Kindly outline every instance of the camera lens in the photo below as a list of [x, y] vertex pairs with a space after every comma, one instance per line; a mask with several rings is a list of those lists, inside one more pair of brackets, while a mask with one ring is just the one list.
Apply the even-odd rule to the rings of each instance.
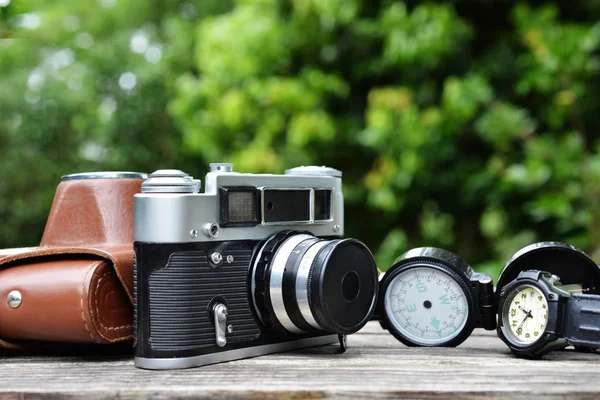
[[252, 289], [255, 307], [263, 323], [275, 331], [300, 334], [321, 331], [342, 334], [351, 334], [363, 327], [370, 318], [374, 310], [378, 285], [376, 265], [372, 255], [366, 246], [358, 240], [352, 239], [324, 240], [307, 233], [284, 231], [270, 238], [260, 250], [257, 256], [252, 275]]

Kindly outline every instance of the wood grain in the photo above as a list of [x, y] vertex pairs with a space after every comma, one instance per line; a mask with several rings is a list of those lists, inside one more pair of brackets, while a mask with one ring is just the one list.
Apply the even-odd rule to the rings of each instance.
[[477, 331], [459, 348], [407, 348], [373, 322], [359, 333], [348, 338], [349, 350], [343, 354], [335, 354], [336, 346], [330, 346], [267, 356], [186, 370], [170, 371], [146, 371], [135, 368], [131, 357], [117, 354], [115, 349], [82, 348], [70, 351], [69, 355], [56, 356], [56, 350], [40, 354], [3, 356], [0, 372], [0, 400], [33, 399], [40, 397], [59, 399], [88, 397], [98, 399], [119, 397], [127, 399], [200, 398], [211, 399], [234, 398], [285, 398], [289, 399], [348, 398], [358, 399], [363, 398], [522, 398], [540, 395], [556, 398], [600, 399], [600, 354], [584, 354], [570, 350], [551, 353], [542, 360], [525, 360], [514, 357], [493, 332]]

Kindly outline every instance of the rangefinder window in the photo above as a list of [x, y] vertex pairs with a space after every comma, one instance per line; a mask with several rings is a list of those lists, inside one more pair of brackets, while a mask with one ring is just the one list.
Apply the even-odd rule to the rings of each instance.
[[260, 223], [259, 192], [256, 187], [220, 187], [220, 224], [222, 227], [233, 226], [254, 226]]
[[307, 222], [311, 221], [310, 199], [311, 195], [310, 189], [302, 189], [298, 190], [288, 189], [265, 189], [263, 191], [263, 222], [267, 224], [274, 223]]
[[332, 190], [315, 190], [314, 195], [314, 221], [327, 221], [332, 219]]

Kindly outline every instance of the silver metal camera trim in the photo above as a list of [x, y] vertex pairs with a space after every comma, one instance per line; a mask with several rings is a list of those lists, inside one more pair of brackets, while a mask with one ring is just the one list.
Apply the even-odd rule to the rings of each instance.
[[310, 306], [308, 295], [309, 276], [315, 260], [322, 248], [331, 243], [329, 240], [323, 240], [312, 245], [303, 256], [298, 269], [296, 277], [296, 300], [301, 314], [305, 321], [314, 328], [316, 329], [323, 330], [321, 328], [315, 319]]
[[61, 177], [61, 181], [79, 180], [90, 179], [147, 179], [148, 175], [145, 173], [122, 171], [99, 171], [101, 172], [96, 172], [78, 173], [66, 175]]
[[[293, 224], [324, 224], [332, 222], [335, 218], [331, 218], [326, 220], [315, 220], [315, 191], [320, 190], [326, 190], [331, 192], [331, 198], [329, 214], [332, 216], [334, 215], [333, 204], [335, 189], [330, 187], [316, 188], [286, 188], [265, 186], [258, 188], [261, 198], [261, 224], [264, 225], [277, 226]], [[310, 217], [309, 220], [274, 222], [266, 222], [265, 219], [265, 200], [264, 202], [265, 191], [309, 191], [309, 213]]]
[[182, 243], [212, 241], [217, 240], [203, 235], [189, 235], [193, 231], [203, 232], [203, 228], [206, 224], [219, 223], [219, 187], [234, 186], [249, 186], [288, 189], [309, 189], [332, 190], [332, 207], [331, 214], [333, 218], [329, 221], [318, 221], [311, 223], [291, 223], [272, 225], [259, 224], [252, 227], [221, 227], [218, 240], [223, 241], [244, 239], [251, 240], [263, 240], [284, 229], [296, 229], [300, 226], [315, 236], [342, 236], [344, 232], [344, 208], [341, 178], [328, 176], [278, 175], [270, 174], [244, 174], [233, 172], [209, 172], [205, 177], [205, 193], [141, 193], [135, 195], [134, 218], [134, 240], [138, 242], [155, 243]]
[[[295, 333], [307, 333], [296, 326], [289, 317], [285, 308], [282, 286], [285, 269], [287, 261], [298, 245], [306, 240], [315, 239], [314, 235], [298, 234], [287, 239], [276, 252], [272, 260], [272, 267], [270, 273], [270, 284], [269, 291], [271, 302], [271, 306], [277, 319], [286, 330]], [[331, 242], [330, 240], [323, 240], [315, 243], [310, 246], [303, 256], [300, 262], [296, 277], [296, 301], [301, 314], [305, 321], [312, 327], [321, 331], [322, 329], [315, 319], [309, 304], [308, 295], [308, 278], [316, 257], [317, 257], [321, 249]], [[263, 246], [260, 250], [253, 265], [251, 276], [251, 284], [252, 302], [255, 310], [260, 320], [264, 323], [263, 318], [257, 306], [255, 297], [256, 289], [255, 281], [257, 264], [262, 257]]]
[[288, 316], [284, 303], [282, 285], [287, 261], [298, 244], [306, 240], [315, 238], [314, 236], [303, 234], [298, 234], [286, 239], [277, 250], [271, 262], [269, 288], [271, 307], [277, 319], [286, 330], [293, 333], [297, 333], [301, 334], [306, 332], [295, 325]]
[[135, 357], [134, 362], [136, 367], [155, 370], [166, 369], [183, 369], [236, 360], [304, 348], [335, 344], [339, 343], [338, 335], [327, 335], [311, 338], [307, 338], [285, 342], [244, 348], [191, 357], [175, 358], [153, 358]]

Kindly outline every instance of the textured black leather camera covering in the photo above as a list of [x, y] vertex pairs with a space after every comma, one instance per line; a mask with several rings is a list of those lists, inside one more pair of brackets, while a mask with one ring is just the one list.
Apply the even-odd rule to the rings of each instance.
[[[300, 335], [285, 335], [271, 331], [260, 323], [251, 300], [250, 277], [254, 258], [264, 242], [260, 241], [234, 241], [183, 243], [134, 243], [136, 256], [135, 271], [136, 278], [134, 311], [136, 322], [134, 350], [136, 357], [162, 359], [184, 358], [204, 355], [327, 335], [323, 333]], [[217, 347], [210, 307], [215, 301], [223, 302], [228, 308], [227, 324], [233, 326], [233, 334], [227, 333], [227, 347]], [[219, 267], [215, 267], [209, 257], [213, 252], [219, 252], [224, 257]], [[226, 261], [230, 254], [234, 258], [230, 264]]]
[[566, 303], [564, 330], [563, 334], [565, 339], [572, 345], [586, 347], [600, 348], [600, 296], [596, 295], [580, 294], [573, 294]]
[[208, 261], [208, 254], [204, 251], [180, 251], [172, 253], [165, 268], [151, 272], [149, 279], [150, 339], [152, 348], [159, 351], [184, 350], [214, 346], [215, 342], [215, 330], [210, 311], [211, 301], [220, 296], [228, 309], [227, 323], [236, 328], [228, 336], [228, 343], [254, 340], [260, 335], [260, 331], [253, 317], [247, 293], [247, 283], [248, 267], [251, 261], [252, 249], [233, 249], [224, 250], [223, 259], [219, 267], [211, 266]]

